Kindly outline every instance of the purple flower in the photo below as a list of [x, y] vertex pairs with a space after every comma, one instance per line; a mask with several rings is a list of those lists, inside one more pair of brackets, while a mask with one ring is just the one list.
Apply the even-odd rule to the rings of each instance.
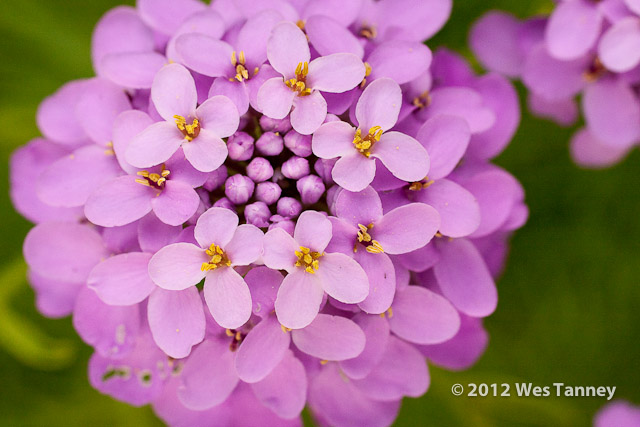
[[275, 26], [267, 46], [267, 56], [272, 67], [283, 76], [270, 79], [263, 84], [258, 93], [258, 105], [264, 114], [275, 119], [282, 119], [291, 112], [291, 124], [296, 131], [304, 135], [313, 133], [323, 122], [327, 113], [326, 101], [319, 92], [341, 93], [352, 89], [361, 82], [365, 74], [365, 67], [356, 55], [345, 53], [334, 54], [318, 58], [310, 62], [310, 53], [305, 34], [293, 23], [282, 23]]
[[424, 178], [429, 170], [429, 158], [426, 151], [413, 137], [397, 132], [386, 132], [396, 124], [402, 98], [400, 87], [392, 79], [378, 79], [368, 86], [359, 100], [356, 109], [356, 115], [359, 125], [357, 129], [347, 123], [341, 122], [333, 122], [325, 124], [314, 134], [312, 144], [314, 154], [325, 159], [340, 157], [333, 168], [332, 173], [333, 180], [339, 185], [347, 190], [356, 192], [364, 189], [372, 182], [376, 171], [375, 159], [379, 159], [394, 176], [405, 181], [418, 181]]
[[126, 152], [126, 159], [133, 166], [143, 168], [154, 166], [167, 161], [181, 146], [187, 159], [198, 171], [209, 172], [218, 168], [226, 159], [228, 151], [225, 143], [221, 138], [229, 136], [237, 130], [239, 119], [237, 110], [230, 100], [223, 96], [212, 97], [196, 109], [197, 99], [195, 83], [189, 72], [177, 63], [166, 66], [156, 74], [151, 91], [153, 103], [158, 112], [166, 121], [152, 124], [132, 140]]
[[251, 310], [251, 297], [244, 279], [234, 270], [235, 266], [249, 265], [259, 257], [262, 249], [262, 232], [253, 225], [238, 225], [238, 217], [230, 210], [219, 208], [211, 208], [198, 219], [195, 230], [195, 238], [200, 246], [189, 243], [177, 243], [167, 246], [154, 255], [149, 264], [149, 274], [154, 282], [163, 289], [177, 291], [187, 289], [205, 279], [204, 294], [207, 305], [214, 318], [221, 326], [232, 329], [240, 326], [248, 320]]
[[594, 419], [594, 427], [632, 427], [640, 422], [640, 409], [636, 406], [634, 406], [628, 402], [621, 400], [617, 400], [606, 405], [601, 409], [599, 410]]
[[344, 303], [358, 303], [367, 296], [369, 287], [366, 275], [360, 266], [352, 259], [341, 253], [324, 253], [331, 238], [332, 230], [331, 222], [323, 215], [314, 211], [305, 211], [298, 219], [293, 237], [281, 229], [270, 230], [265, 236], [263, 260], [269, 268], [286, 270], [289, 274], [285, 278], [278, 292], [275, 308], [278, 319], [285, 327], [296, 329], [302, 328], [310, 324], [317, 315], [325, 292], [330, 296]]

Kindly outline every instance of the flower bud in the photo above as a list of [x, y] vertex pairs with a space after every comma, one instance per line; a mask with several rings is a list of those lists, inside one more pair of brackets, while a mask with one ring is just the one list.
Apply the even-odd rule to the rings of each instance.
[[307, 205], [316, 203], [321, 197], [325, 190], [325, 186], [321, 178], [315, 175], [308, 175], [297, 181], [296, 185], [297, 189], [301, 196], [302, 203]]
[[287, 148], [296, 155], [302, 157], [306, 157], [312, 155], [311, 143], [312, 139], [311, 135], [302, 135], [295, 131], [291, 130], [285, 135], [284, 139], [284, 143]]
[[222, 207], [231, 210], [235, 212], [235, 206], [228, 198], [224, 197], [219, 199], [213, 204], [213, 207]]
[[259, 201], [245, 206], [244, 215], [247, 223], [254, 225], [257, 227], [265, 227], [269, 226], [269, 218], [271, 217], [271, 213], [268, 207], [264, 202]]
[[278, 133], [270, 132], [264, 132], [256, 142], [256, 146], [259, 152], [266, 156], [275, 156], [281, 153], [284, 147], [284, 142], [282, 137]]
[[273, 230], [271, 229], [279, 228], [283, 229], [289, 233], [290, 235], [294, 235], [295, 224], [292, 220], [283, 218], [279, 215], [275, 215], [270, 218], [272, 222], [269, 226], [268, 230]]
[[304, 158], [295, 156], [289, 159], [282, 164], [281, 170], [282, 174], [287, 178], [294, 179], [299, 179], [309, 174], [310, 170], [308, 160]]
[[207, 180], [202, 186], [208, 191], [212, 191], [222, 186], [228, 176], [227, 167], [223, 165], [217, 169], [209, 173]]
[[254, 182], [249, 178], [240, 174], [236, 174], [228, 178], [225, 183], [225, 194], [234, 204], [244, 204], [250, 199], [253, 193], [255, 186]]
[[256, 199], [270, 205], [278, 201], [280, 197], [282, 191], [279, 185], [275, 183], [271, 182], [262, 182], [257, 185], [256, 192]]
[[256, 183], [265, 181], [272, 177], [274, 172], [273, 168], [268, 160], [260, 157], [256, 157], [247, 165], [246, 172], [249, 177]]
[[302, 206], [300, 202], [294, 198], [288, 197], [282, 197], [277, 203], [277, 213], [281, 216], [285, 218], [294, 218], [298, 216], [302, 210]]
[[273, 119], [269, 117], [263, 115], [259, 120], [260, 126], [264, 131], [269, 132], [276, 132], [285, 133], [289, 131], [292, 127], [288, 116], [283, 119]]
[[231, 136], [228, 141], [227, 144], [229, 154], [227, 155], [233, 160], [244, 161], [249, 159], [252, 157], [254, 149], [254, 139], [248, 134], [244, 132], [237, 132]]
[[332, 175], [332, 171], [337, 159], [318, 159], [314, 165], [314, 169], [317, 174], [321, 177], [326, 184], [330, 184], [333, 183]]
[[332, 214], [336, 215], [335, 204], [338, 195], [339, 195], [340, 191], [343, 191], [343, 189], [337, 185], [334, 185], [328, 189], [326, 195], [326, 201], [330, 211]]

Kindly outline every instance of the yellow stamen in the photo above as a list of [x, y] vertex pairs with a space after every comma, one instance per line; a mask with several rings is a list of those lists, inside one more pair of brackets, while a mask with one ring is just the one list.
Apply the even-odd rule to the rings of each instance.
[[325, 365], [330, 361], [326, 360], [322, 360], [320, 361], [321, 365]]
[[187, 141], [191, 141], [199, 135], [201, 127], [197, 118], [194, 118], [191, 124], [187, 124], [186, 119], [182, 116], [178, 115], [174, 115], [175, 122], [177, 127], [181, 132], [184, 136]]
[[296, 26], [301, 30], [304, 30], [305, 28], [305, 22], [303, 20], [299, 20], [296, 22]]
[[281, 325], [281, 329], [284, 333], [291, 332], [292, 329], [290, 328], [288, 328], [283, 325]]
[[201, 271], [208, 271], [216, 269], [223, 266], [230, 266], [231, 263], [226, 254], [219, 246], [215, 244], [211, 244], [209, 249], [205, 250], [206, 254], [211, 257], [210, 261], [203, 263], [202, 262]]
[[307, 96], [311, 94], [311, 88], [306, 87], [306, 78], [308, 74], [308, 62], [300, 62], [296, 68], [295, 73], [295, 78], [290, 79], [284, 82], [291, 90], [298, 93], [298, 96]]
[[362, 130], [358, 128], [355, 133], [353, 143], [356, 149], [365, 156], [368, 157], [370, 156], [370, 150], [375, 143], [379, 141], [383, 133], [382, 127], [378, 126], [373, 126], [369, 131], [363, 138], [362, 134]]
[[315, 274], [315, 272], [319, 267], [319, 258], [321, 258], [323, 254], [316, 252], [311, 251], [310, 249], [302, 246], [300, 246], [300, 251], [295, 251], [295, 255], [296, 255], [298, 259], [295, 264], [295, 266], [304, 267], [305, 271], [311, 274]]
[[375, 38], [377, 35], [377, 31], [375, 27], [370, 25], [363, 24], [359, 32], [359, 35], [370, 40]]
[[[357, 234], [357, 240], [361, 243], [366, 246], [366, 251], [370, 253], [385, 253], [380, 243], [372, 238], [369, 232], [375, 225], [372, 223], [366, 226], [362, 224], [358, 224], [359, 230]], [[354, 252], [357, 252], [357, 242], [354, 246]]]
[[428, 90], [413, 99], [412, 104], [417, 107], [421, 109], [422, 109], [430, 105], [431, 101], [431, 98], [430, 93]]
[[360, 85], [360, 88], [363, 90], [366, 85], [367, 81], [367, 77], [371, 74], [372, 70], [372, 69], [371, 65], [367, 62], [364, 62], [365, 68], [365, 76], [362, 81]]
[[421, 181], [412, 182], [409, 187], [409, 190], [414, 191], [419, 191], [423, 189], [425, 189], [432, 185], [435, 181], [434, 180], [430, 180], [428, 179], [430, 178], [426, 177]]
[[165, 169], [165, 165], [163, 163], [162, 168], [160, 173], [151, 173], [147, 170], [139, 171], [138, 170], [137, 175], [142, 177], [135, 180], [139, 184], [143, 185], [160, 190], [162, 190], [167, 179], [171, 171]]

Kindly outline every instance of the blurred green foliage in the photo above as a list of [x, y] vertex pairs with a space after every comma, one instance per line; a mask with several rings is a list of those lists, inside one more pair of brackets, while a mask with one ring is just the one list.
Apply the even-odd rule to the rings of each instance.
[[[511, 146], [497, 161], [523, 182], [531, 212], [530, 221], [515, 235], [507, 268], [499, 283], [500, 302], [496, 313], [485, 322], [491, 336], [489, 348], [478, 364], [468, 371], [453, 373], [432, 367], [432, 387], [421, 399], [406, 399], [396, 425], [569, 426], [589, 425], [596, 410], [607, 402], [602, 398], [523, 398], [511, 397], [454, 397], [450, 391], [452, 384], [530, 382], [542, 386], [562, 382], [573, 385], [617, 385], [616, 396], [640, 403], [640, 370], [638, 366], [640, 334], [640, 185], [640, 155], [636, 151], [620, 165], [604, 171], [583, 171], [570, 162], [567, 146], [572, 131], [524, 114], [522, 125]], [[39, 315], [34, 306], [34, 295], [25, 280], [20, 245], [30, 225], [12, 209], [8, 196], [8, 172], [0, 174], [0, 209], [2, 244], [0, 248], [0, 426], [160, 425], [149, 408], [134, 408], [102, 395], [90, 387], [85, 373], [90, 349], [77, 338], [69, 319], [49, 320]], [[0, 13], [0, 160], [5, 166], [13, 149], [38, 135], [34, 114], [39, 102], [68, 80], [91, 76], [90, 39], [93, 26], [107, 9], [127, 1], [111, 0], [1, 0]], [[551, 1], [515, 2], [511, 0], [457, 0], [448, 26], [428, 44], [432, 47], [443, 45], [470, 56], [465, 44], [470, 23], [490, 8], [508, 10], [521, 17], [550, 10]]]

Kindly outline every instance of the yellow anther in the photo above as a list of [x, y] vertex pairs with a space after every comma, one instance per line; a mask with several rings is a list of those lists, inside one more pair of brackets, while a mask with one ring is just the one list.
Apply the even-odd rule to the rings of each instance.
[[226, 329], [225, 332], [227, 336], [232, 337], [235, 335], [230, 329]]
[[303, 267], [305, 271], [313, 275], [319, 267], [319, 258], [321, 258], [323, 254], [318, 252], [314, 252], [306, 247], [300, 246], [300, 251], [293, 251], [298, 259], [295, 264], [296, 266]]
[[204, 271], [208, 271], [216, 269], [223, 266], [230, 266], [231, 263], [224, 251], [216, 244], [211, 244], [209, 248], [204, 252], [212, 258], [208, 262], [202, 263], [201, 270]]
[[234, 66], [238, 65], [237, 64], [236, 52], [234, 50], [231, 55], [231, 62], [233, 65]]
[[356, 149], [365, 156], [368, 157], [370, 156], [370, 150], [374, 144], [380, 140], [383, 133], [382, 127], [378, 126], [374, 126], [369, 130], [368, 134], [363, 137], [362, 134], [362, 130], [358, 127], [354, 136], [353, 143]]
[[364, 62], [365, 68], [365, 76], [360, 84], [360, 88], [363, 90], [367, 83], [367, 77], [371, 74], [372, 70], [372, 69], [371, 65], [367, 62]]
[[160, 173], [151, 173], [146, 170], [138, 171], [136, 174], [141, 177], [134, 181], [138, 183], [158, 190], [162, 190], [167, 179], [167, 177], [170, 173], [170, 171], [165, 169], [165, 165], [163, 163]]
[[[366, 251], [370, 253], [383, 253], [384, 251], [381, 245], [378, 241], [374, 240], [369, 232], [375, 225], [372, 223], [366, 226], [362, 224], [358, 224], [359, 231], [357, 233], [357, 240], [361, 243], [366, 246]], [[354, 246], [354, 252], [357, 252], [357, 242]]]
[[373, 26], [363, 24], [359, 32], [359, 35], [370, 40], [375, 38], [377, 35], [377, 29]]
[[306, 96], [311, 94], [311, 88], [306, 87], [306, 78], [308, 74], [308, 62], [300, 62], [297, 66], [295, 72], [295, 78], [290, 79], [284, 82], [292, 91], [297, 92], [299, 96]]
[[432, 185], [435, 181], [434, 180], [430, 180], [428, 179], [430, 178], [426, 177], [421, 181], [412, 182], [409, 187], [409, 190], [414, 191], [419, 191], [423, 189], [425, 189]]
[[304, 30], [305, 28], [305, 22], [303, 20], [299, 20], [296, 22], [296, 26], [301, 30]]
[[321, 365], [325, 365], [330, 361], [326, 360], [322, 360], [320, 361]]
[[174, 115], [175, 122], [177, 127], [188, 141], [192, 141], [196, 137], [199, 135], [201, 127], [197, 118], [194, 118], [191, 124], [188, 124], [186, 120], [183, 116], [178, 115]]
[[385, 318], [387, 314], [389, 318], [393, 317], [393, 312], [392, 307], [389, 307], [389, 308], [386, 312], [380, 313], [380, 317]]
[[244, 51], [240, 51], [238, 58], [238, 62], [243, 65], [246, 63], [246, 59], [245, 56]]
[[372, 239], [369, 233], [368, 234], [369, 227], [366, 226], [361, 224], [358, 224], [359, 230], [357, 234], [358, 241], [361, 242], [371, 242]]
[[435, 233], [435, 237], [440, 238], [444, 237], [439, 231]]
[[384, 253], [384, 251], [382, 247], [378, 241], [374, 240], [372, 240], [371, 243], [371, 245], [367, 246], [366, 250], [370, 253]]
[[607, 72], [607, 70], [604, 66], [600, 59], [597, 56], [590, 65], [588, 69], [583, 72], [583, 77], [586, 82], [591, 83], [595, 82]]
[[285, 327], [284, 325], [280, 325], [281, 327], [281, 329], [284, 333], [291, 332], [292, 329], [290, 328]]

